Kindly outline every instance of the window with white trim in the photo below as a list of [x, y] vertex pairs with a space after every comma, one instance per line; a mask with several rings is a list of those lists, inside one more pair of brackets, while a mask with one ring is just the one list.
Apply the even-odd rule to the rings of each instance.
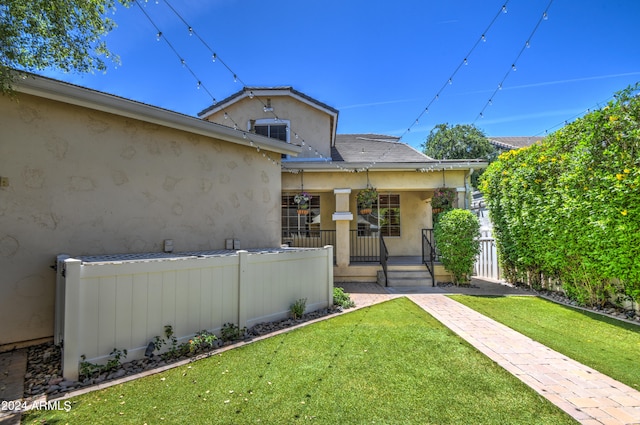
[[359, 213], [357, 226], [358, 230], [358, 236], [377, 236], [379, 231], [384, 236], [393, 237], [397, 237], [401, 236], [400, 218], [400, 194], [379, 194], [377, 204], [374, 204], [372, 211], [368, 214], [363, 214]]
[[312, 197], [309, 203], [308, 214], [298, 214], [298, 206], [294, 200], [297, 193], [282, 193], [282, 234], [283, 242], [288, 238], [296, 236], [318, 237], [320, 228], [320, 195], [311, 193]]

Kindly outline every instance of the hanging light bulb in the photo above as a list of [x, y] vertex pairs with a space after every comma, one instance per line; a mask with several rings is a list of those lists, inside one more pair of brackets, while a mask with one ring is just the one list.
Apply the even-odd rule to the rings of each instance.
[[160, 31], [158, 31], [156, 35], [156, 40], [159, 41], [160, 41], [160, 40], [162, 36], [162, 32]]
[[250, 91], [249, 96], [250, 99], [253, 99], [254, 98], [254, 94], [253, 91]]
[[502, 6], [502, 12], [506, 14], [507, 12], [507, 8], [506, 4]]
[[226, 112], [224, 112], [224, 119], [227, 120], [228, 118], [228, 113]]
[[486, 39], [485, 34], [482, 34], [481, 39], [483, 42], [486, 42]]
[[452, 85], [452, 78], [449, 78], [448, 80], [448, 84], [451, 85]]
[[198, 81], [197, 84], [197, 89], [200, 89], [201, 87], [201, 81]]
[[236, 129], [237, 131], [238, 127], [236, 123], [234, 123], [233, 127], [235, 131]]
[[191, 27], [188, 28], [189, 36], [192, 36], [193, 34], [193, 28]]
[[215, 62], [217, 58], [217, 54], [215, 53], [213, 53], [212, 56], [212, 62]]
[[463, 60], [464, 65], [468, 65], [468, 61], [467, 58], [464, 58], [464, 62]]
[[512, 64], [512, 71], [516, 71], [517, 69], [515, 64]]
[[530, 48], [530, 43], [528, 39], [525, 44], [526, 49], [527, 48]]
[[481, 118], [484, 118], [484, 116], [482, 112], [479, 114], [480, 119]]
[[548, 15], [546, 11], [543, 13], [543, 20], [547, 20], [548, 19]]
[[233, 78], [234, 83], [237, 82], [237, 75], [235, 74], [234, 73]]
[[502, 84], [501, 82], [498, 86], [498, 90], [502, 90]]
[[183, 66], [187, 65], [186, 64], [185, 60], [181, 58], [180, 57], [180, 61]]
[[492, 105], [493, 103], [492, 104], [492, 99], [489, 99], [488, 104], [488, 105]]

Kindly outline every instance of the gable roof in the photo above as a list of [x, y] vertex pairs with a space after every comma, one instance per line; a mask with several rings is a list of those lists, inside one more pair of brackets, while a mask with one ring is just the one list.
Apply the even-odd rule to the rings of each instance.
[[266, 98], [278, 96], [289, 96], [297, 100], [325, 113], [330, 116], [331, 134], [331, 144], [335, 143], [335, 138], [337, 127], [337, 123], [339, 112], [338, 110], [299, 91], [290, 86], [265, 87], [263, 86], [247, 86], [241, 90], [199, 112], [197, 116], [204, 120], [210, 116], [221, 111], [239, 101], [246, 98], [255, 98], [263, 103], [262, 98]]
[[498, 148], [503, 149], [516, 149], [528, 146], [538, 142], [545, 137], [529, 136], [497, 136], [495, 137], [488, 137], [489, 141]]
[[87, 88], [53, 79], [28, 73], [26, 78], [19, 81], [15, 88], [18, 92], [40, 97], [134, 119], [225, 141], [246, 146], [258, 145], [263, 148], [274, 152], [295, 155], [302, 151], [300, 147], [284, 142], [255, 134], [251, 134], [249, 138], [245, 132], [176, 112]]
[[412, 147], [404, 143], [399, 142], [399, 137], [373, 134], [337, 134], [335, 144], [332, 148], [331, 154], [333, 161], [358, 162], [373, 162], [385, 163], [408, 162], [421, 162], [431, 160], [431, 158], [421, 153]]
[[294, 97], [315, 108], [336, 116], [340, 111], [303, 93], [295, 89], [291, 86], [277, 86], [273, 87], [255, 86], [246, 86], [241, 90], [214, 104], [206, 108], [197, 114], [201, 118], [205, 119], [216, 112], [220, 111], [223, 107], [228, 106], [244, 98], [249, 97], [286, 96], [286, 95]]

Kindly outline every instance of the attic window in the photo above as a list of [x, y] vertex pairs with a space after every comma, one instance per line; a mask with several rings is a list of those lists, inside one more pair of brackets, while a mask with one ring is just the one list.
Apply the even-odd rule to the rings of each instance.
[[279, 140], [287, 142], [287, 124], [255, 124], [254, 128], [256, 134]]

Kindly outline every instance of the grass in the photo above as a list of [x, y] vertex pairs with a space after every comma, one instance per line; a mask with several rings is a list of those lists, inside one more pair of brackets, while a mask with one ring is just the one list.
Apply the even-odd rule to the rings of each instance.
[[534, 297], [497, 297], [451, 296], [451, 298], [571, 358], [632, 387], [640, 390], [640, 369], [638, 365], [638, 354], [640, 350], [640, 326], [635, 325], [587, 311], [566, 307], [550, 301]]
[[32, 411], [24, 416], [25, 423], [107, 423], [155, 424], [159, 423], [226, 424], [314, 422], [320, 424], [461, 424], [571, 424], [575, 423], [570, 417], [455, 335], [408, 299], [400, 298], [313, 324], [152, 376], [73, 398], [70, 412]]

